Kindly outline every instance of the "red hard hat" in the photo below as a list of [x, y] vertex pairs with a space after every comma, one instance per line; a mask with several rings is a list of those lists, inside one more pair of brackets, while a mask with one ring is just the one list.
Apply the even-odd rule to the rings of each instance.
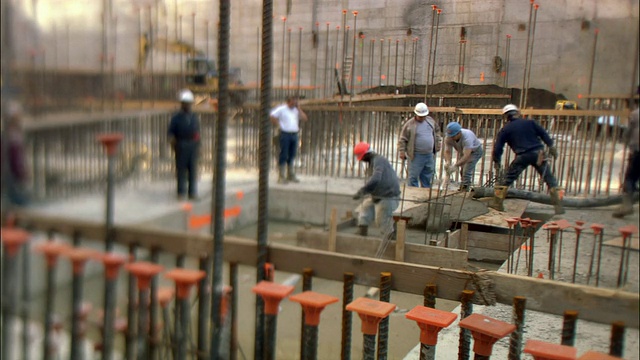
[[356, 144], [353, 152], [356, 157], [358, 161], [361, 161], [363, 157], [366, 153], [370, 151], [370, 146], [368, 143], [364, 142], [359, 142], [361, 143]]

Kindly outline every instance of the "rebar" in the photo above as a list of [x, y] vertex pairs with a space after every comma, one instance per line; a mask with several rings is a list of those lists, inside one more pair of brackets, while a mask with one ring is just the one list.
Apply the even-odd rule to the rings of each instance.
[[[348, 272], [344, 274], [343, 282], [342, 323], [341, 350], [341, 360], [347, 360], [351, 359], [351, 344], [352, 322], [352, 316], [351, 311], [346, 310], [346, 306], [353, 301], [353, 296], [354, 274]], [[375, 337], [374, 339], [374, 350], [375, 348]]]
[[537, 15], [539, 4], [534, 4], [534, 8], [535, 10], [534, 14], [533, 27], [531, 31], [531, 41], [530, 50], [528, 53], [529, 58], [528, 65], [528, 69], [525, 69], [526, 76], [527, 78], [526, 82], [526, 86], [524, 90], [524, 97], [523, 104], [521, 108], [526, 108], [527, 102], [530, 79], [531, 73], [533, 52], [534, 46], [535, 37], [535, 33], [537, 21]]
[[623, 321], [613, 322], [611, 329], [610, 347], [609, 354], [615, 356], [622, 358], [624, 353], [624, 347], [625, 325]]
[[[10, 359], [14, 352], [12, 337], [14, 333], [9, 329], [13, 329], [16, 313], [16, 300], [18, 276], [17, 272], [18, 262], [16, 255], [10, 254], [5, 248], [4, 253], [4, 257], [2, 265], [2, 281], [3, 285], [2, 298], [2, 359]], [[46, 309], [50, 311], [49, 306], [47, 301]], [[45, 328], [45, 337], [48, 334]], [[45, 352], [47, 349], [46, 342], [45, 344]], [[49, 285], [46, 286], [48, 291]]]
[[297, 89], [296, 96], [300, 96], [301, 79], [302, 69], [302, 63], [301, 59], [302, 49], [302, 32], [303, 28], [299, 27], [298, 51], [297, 68]]
[[577, 320], [578, 316], [578, 311], [568, 310], [564, 312], [563, 319], [563, 325], [561, 343], [563, 345], [574, 346], [575, 341]]
[[350, 97], [349, 102], [350, 107], [354, 91], [354, 77], [356, 65], [356, 42], [358, 37], [357, 30], [357, 19], [358, 11], [353, 11], [353, 39], [352, 58], [352, 62], [350, 74], [350, 89], [349, 93]]
[[220, 18], [218, 52], [219, 75], [218, 110], [215, 151], [213, 155], [215, 162], [214, 185], [215, 191], [212, 203], [212, 214], [214, 214], [211, 231], [213, 238], [213, 270], [211, 275], [212, 281], [212, 300], [211, 321], [212, 333], [211, 337], [210, 358], [214, 359], [222, 347], [221, 341], [223, 326], [221, 312], [221, 306], [223, 294], [223, 282], [222, 277], [223, 273], [224, 251], [223, 247], [225, 222], [224, 215], [226, 182], [225, 178], [226, 170], [227, 135], [229, 100], [229, 60], [231, 0], [220, 0]]
[[303, 324], [303, 334], [304, 332], [303, 340], [304, 346], [302, 349], [301, 359], [308, 360], [317, 360], [318, 335], [318, 327], [316, 326]]
[[[71, 311], [72, 315], [71, 342], [71, 349], [70, 360], [80, 360], [85, 358], [84, 354], [82, 353], [83, 337], [81, 334], [82, 308], [83, 278], [83, 272], [76, 273], [74, 268], [72, 279], [72, 307]], [[26, 332], [26, 327], [24, 331]]]
[[[591, 96], [592, 94], [592, 90], [593, 78], [595, 67], [595, 61], [597, 53], [597, 42], [598, 38], [599, 30], [597, 27], [594, 31], [594, 38], [591, 56], [590, 71], [590, 75], [588, 87], [588, 95]], [[589, 97], [588, 102], [588, 104], [591, 100]], [[589, 108], [589, 106], [586, 107]]]
[[[426, 67], [425, 86], [424, 102], [427, 103], [429, 80], [430, 79], [429, 74], [431, 68], [431, 64], [432, 48], [434, 35], [435, 17], [437, 6], [432, 4], [432, 20], [431, 27], [429, 44], [428, 53], [428, 59]], [[415, 50], [414, 53], [415, 55]]]
[[[390, 318], [386, 317], [380, 320], [379, 327], [378, 335], [377, 358], [379, 360], [387, 360], [389, 325], [389, 319]], [[383, 302], [389, 302], [391, 293], [391, 272], [381, 272], [380, 275], [380, 285], [379, 300]]]
[[509, 349], [508, 360], [520, 360], [520, 356], [522, 351], [522, 342], [525, 319], [526, 298], [517, 296], [513, 300], [513, 311], [512, 320], [516, 327], [515, 331], [510, 334]]
[[599, 234], [598, 239], [598, 255], [596, 268], [595, 279], [595, 284], [597, 288], [599, 285], [600, 274], [602, 255], [603, 239], [604, 233], [604, 229], [602, 229]]
[[328, 21], [326, 24], [326, 29], [325, 52], [325, 56], [324, 73], [323, 82], [324, 86], [323, 91], [323, 96], [326, 97], [328, 96], [328, 92], [329, 86], [327, 81], [328, 79], [327, 74], [329, 71], [329, 61], [330, 57], [329, 50], [329, 42], [330, 32], [329, 28], [330, 24]]
[[211, 281], [211, 269], [212, 265], [210, 256], [207, 256], [199, 259], [199, 269], [205, 273], [205, 275], [198, 283], [198, 315], [197, 326], [198, 330], [197, 337], [197, 344], [198, 360], [205, 360], [208, 348], [209, 329], [208, 320], [210, 317], [209, 311], [211, 306], [211, 294], [208, 288], [209, 281]]
[[[304, 309], [301, 312], [301, 327], [302, 331], [300, 351], [300, 359], [307, 359], [309, 349], [307, 347], [311, 339], [307, 338], [310, 336], [309, 331], [313, 331], [310, 326], [306, 326], [305, 319], [305, 314]], [[303, 271], [303, 280], [302, 291], [312, 291], [312, 285], [313, 269], [309, 268], [305, 268]], [[317, 338], [316, 343], [311, 345], [315, 345], [317, 348]], [[316, 330], [316, 338], [317, 336], [317, 327]], [[315, 354], [315, 350], [313, 353]]]
[[437, 11], [436, 28], [434, 44], [433, 53], [434, 51], [432, 66], [431, 76], [430, 83], [433, 84], [435, 76], [435, 68], [437, 57], [438, 36], [439, 34], [439, 20], [442, 9], [438, 7]]
[[230, 349], [229, 360], [236, 360], [238, 356], [238, 314], [237, 310], [238, 306], [238, 262], [229, 262], [229, 275], [231, 291], [229, 302], [230, 303], [231, 329], [229, 349]]
[[575, 283], [577, 269], [578, 257], [579, 249], [579, 245], [582, 228], [578, 226], [574, 227], [576, 234], [576, 239], [574, 253], [574, 258], [572, 276], [572, 283]]
[[[471, 335], [469, 330], [464, 328], [460, 327], [459, 343], [458, 350], [458, 360], [468, 360], [470, 353], [470, 341]], [[461, 307], [460, 320], [464, 319], [473, 313], [473, 306], [472, 299], [474, 295], [474, 291], [470, 290], [463, 290], [461, 296]]]
[[52, 342], [51, 333], [53, 325], [53, 312], [55, 308], [56, 278], [56, 261], [55, 258], [51, 262], [47, 259], [46, 280], [47, 278], [46, 287], [46, 294], [45, 315], [43, 345], [43, 360], [49, 360], [53, 359], [52, 348]]
[[529, 52], [530, 48], [529, 44], [531, 35], [531, 28], [533, 12], [534, 0], [530, 0], [530, 8], [528, 24], [527, 29], [526, 48], [525, 57], [525, 61], [523, 75], [522, 88], [520, 96], [519, 104], [519, 108], [523, 110], [524, 96], [526, 84], [527, 69], [529, 60]]
[[[28, 329], [30, 317], [31, 295], [29, 287], [31, 279], [31, 256], [28, 247], [22, 247], [22, 288], [21, 311], [23, 331], [22, 334], [22, 353], [25, 359], [30, 359], [30, 336], [29, 332], [23, 329]], [[4, 292], [11, 294], [11, 288], [5, 287]], [[5, 284], [11, 284], [14, 279], [2, 283]], [[7, 342], [3, 342], [3, 346], [9, 346]], [[3, 326], [3, 329], [8, 329], [8, 327]]]
[[423, 294], [424, 296], [424, 306], [427, 307], [435, 309], [436, 303], [437, 290], [437, 286], [434, 284], [427, 284], [425, 287]]

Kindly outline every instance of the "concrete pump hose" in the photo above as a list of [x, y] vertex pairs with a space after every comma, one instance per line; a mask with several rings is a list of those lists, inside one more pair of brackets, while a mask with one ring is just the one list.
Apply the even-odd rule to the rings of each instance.
[[[586, 198], [568, 197], [564, 197], [561, 204], [566, 207], [581, 208], [601, 207], [605, 206], [616, 205], [622, 203], [623, 195], [612, 195], [605, 197]], [[538, 203], [551, 205], [551, 200], [550, 195], [542, 193], [508, 188], [507, 198], [523, 199]], [[494, 191], [493, 187], [473, 187], [471, 190], [472, 197], [478, 199], [476, 198], [490, 197], [494, 196]], [[638, 201], [637, 195], [635, 201]]]

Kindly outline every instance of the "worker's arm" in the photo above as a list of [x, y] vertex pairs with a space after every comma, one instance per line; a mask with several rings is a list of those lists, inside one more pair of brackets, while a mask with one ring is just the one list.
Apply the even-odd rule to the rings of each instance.
[[464, 150], [463, 148], [463, 154], [461, 158], [455, 163], [455, 166], [462, 166], [470, 161], [471, 157], [472, 149], [465, 148]]
[[492, 159], [494, 163], [500, 163], [502, 154], [503, 154], [504, 147], [506, 140], [504, 129], [499, 132], [496, 140], [494, 144], [494, 147], [492, 155]]
[[168, 141], [172, 148], [175, 148], [176, 142], [175, 132], [176, 130], [176, 118], [175, 116], [171, 119], [167, 134], [167, 137]]
[[372, 166], [374, 166], [372, 175], [364, 186], [361, 190], [363, 194], [371, 193], [375, 189], [382, 178], [383, 170], [384, 172], [384, 167], [380, 164], [374, 161]]
[[408, 128], [409, 122], [412, 120], [408, 120], [404, 125], [401, 131], [398, 142], [397, 146], [397, 150], [399, 158], [404, 160], [408, 157], [406, 155], [408, 140], [409, 142], [409, 136], [410, 136]]
[[273, 125], [279, 127], [279, 119], [281, 108], [281, 106], [276, 107], [278, 108], [273, 109], [270, 114], [270, 119]]
[[299, 117], [301, 120], [306, 122], [308, 119], [308, 118], [305, 112], [301, 109], [299, 105], [298, 104], [297, 110], [298, 108], [299, 116]]
[[279, 126], [279, 119], [277, 117], [271, 116], [270, 115], [270, 119], [273, 125], [275, 126]]
[[554, 145], [553, 139], [549, 136], [548, 132], [536, 121], [534, 121], [534, 127], [538, 136], [541, 138], [548, 147], [553, 147]]
[[444, 162], [447, 164], [451, 164], [452, 156], [452, 147], [447, 140], [445, 140], [443, 156]]

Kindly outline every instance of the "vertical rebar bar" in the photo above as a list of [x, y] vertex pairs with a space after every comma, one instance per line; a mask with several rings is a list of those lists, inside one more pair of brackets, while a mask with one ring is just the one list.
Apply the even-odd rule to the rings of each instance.
[[[351, 359], [351, 344], [352, 320], [351, 311], [346, 310], [346, 306], [353, 301], [353, 297], [354, 273], [346, 272], [343, 277], [343, 288], [342, 319], [342, 326], [341, 349], [341, 360], [347, 360]], [[373, 347], [375, 348], [375, 336]]]
[[[595, 67], [595, 61], [597, 53], [596, 51], [597, 49], [597, 42], [598, 38], [599, 30], [597, 27], [594, 31], [594, 39], [591, 57], [590, 70], [590, 75], [588, 87], [588, 95], [591, 96], [592, 94], [592, 89], [593, 79]], [[588, 104], [591, 100], [590, 96], [587, 100]], [[586, 107], [589, 108], [589, 106]]]
[[302, 32], [303, 28], [299, 27], [298, 51], [297, 68], [297, 89], [296, 96], [300, 96], [300, 94], [302, 67], [301, 57], [302, 51]]
[[[460, 327], [459, 343], [458, 352], [458, 360], [468, 360], [470, 353], [470, 337], [471, 339], [470, 330]], [[473, 313], [473, 306], [472, 299], [474, 295], [474, 291], [470, 290], [463, 290], [461, 296], [461, 309], [460, 320], [464, 319]]]
[[211, 293], [208, 289], [208, 285], [211, 280], [211, 269], [212, 265], [210, 255], [199, 259], [199, 269], [205, 272], [205, 276], [198, 282], [198, 315], [197, 326], [198, 330], [197, 337], [197, 344], [198, 360], [204, 360], [208, 357], [206, 355], [208, 352], [209, 324], [208, 320], [210, 316], [209, 312], [211, 304]]
[[[305, 323], [305, 313], [303, 308], [301, 315], [301, 327], [302, 331], [300, 351], [300, 359], [306, 359], [308, 349], [306, 347], [309, 341], [308, 336], [309, 336], [308, 331], [312, 330], [307, 327]], [[312, 291], [312, 285], [313, 269], [309, 268], [303, 268], [303, 280], [302, 291]], [[317, 337], [317, 330], [316, 335]]]
[[406, 71], [405, 73], [406, 67], [406, 53], [407, 43], [407, 39], [406, 36], [403, 40], [403, 45], [402, 64], [402, 71], [401, 84], [403, 88], [405, 85], [405, 81]]
[[238, 294], [238, 262], [229, 262], [229, 276], [231, 289], [230, 300], [229, 298], [230, 305], [231, 327], [230, 346], [229, 344], [230, 354], [230, 360], [237, 360], [238, 344], [238, 314], [237, 310]]
[[537, 21], [537, 12], [540, 4], [534, 4], [534, 13], [533, 28], [531, 31], [531, 41], [530, 50], [528, 53], [529, 58], [528, 65], [528, 69], [525, 69], [527, 79], [526, 82], [526, 86], [524, 90], [524, 97], [523, 104], [521, 109], [526, 108], [530, 80], [532, 64], [532, 59], [534, 46], [535, 36], [535, 32]]
[[[9, 329], [13, 329], [16, 316], [16, 301], [18, 277], [17, 271], [18, 263], [17, 255], [12, 253], [6, 247], [3, 252], [4, 258], [2, 262], [2, 282], [3, 286], [2, 297], [2, 359], [9, 359], [13, 356], [14, 350], [12, 338], [14, 333]], [[48, 334], [45, 328], [45, 337]], [[45, 352], [47, 349], [46, 342], [45, 344]], [[46, 309], [48, 310], [48, 300]], [[49, 286], [47, 283], [47, 291]]]
[[579, 245], [582, 228], [580, 226], [576, 226], [574, 227], [576, 234], [576, 239], [574, 253], [574, 258], [572, 276], [572, 283], [575, 283], [577, 266], [578, 261]]
[[[155, 359], [158, 349], [157, 318], [158, 320], [158, 279], [155, 275], [150, 282], [150, 293], [149, 316], [149, 330], [148, 343], [150, 359]], [[150, 260], [153, 264], [158, 264], [160, 260], [160, 249], [157, 247], [151, 247]]]
[[[127, 325], [125, 343], [125, 358], [130, 359], [135, 359], [135, 346], [136, 332], [133, 324], [135, 324], [136, 306], [136, 276], [129, 272], [128, 279], [128, 287], [127, 316]], [[136, 251], [137, 245], [133, 243], [129, 245], [129, 259], [133, 262], [137, 260]]]
[[53, 261], [47, 261], [46, 288], [45, 320], [44, 323], [43, 352], [43, 360], [49, 360], [53, 359], [52, 348], [52, 342], [51, 333], [53, 325], [53, 312], [55, 308], [56, 280], [56, 261], [54, 258]]
[[[23, 329], [28, 329], [30, 317], [31, 295], [30, 289], [31, 273], [31, 255], [28, 247], [23, 247], [22, 252], [22, 287], [21, 312]], [[30, 359], [30, 336], [29, 331], [23, 330], [22, 337], [22, 352], [24, 359]], [[3, 290], [10, 294], [9, 290], [6, 288]], [[3, 342], [4, 346], [8, 346], [6, 342]], [[3, 284], [7, 284], [11, 282], [9, 281]], [[7, 327], [3, 327], [3, 329], [7, 329]]]
[[221, 344], [223, 328], [221, 309], [224, 285], [222, 281], [224, 256], [224, 237], [225, 221], [224, 217], [226, 180], [225, 181], [226, 171], [227, 135], [229, 100], [229, 60], [231, 0], [220, 0], [219, 15], [220, 21], [219, 32], [218, 55], [219, 72], [218, 113], [216, 132], [216, 146], [212, 156], [215, 160], [215, 170], [214, 177], [215, 199], [212, 203], [212, 214], [215, 214], [210, 231], [213, 235], [213, 252], [212, 293], [211, 323], [212, 329], [210, 355], [212, 359], [219, 354], [219, 350], [224, 348]]
[[286, 95], [289, 96], [291, 91], [291, 42], [292, 30], [289, 26], [289, 28], [287, 28], [287, 51], [286, 58], [287, 56], [286, 76], [287, 80]]
[[525, 316], [526, 298], [524, 297], [516, 296], [513, 300], [513, 311], [512, 320], [516, 327], [515, 331], [510, 334], [509, 349], [508, 360], [519, 360], [522, 348], [523, 329], [524, 329]]
[[375, 360], [376, 344], [376, 336], [374, 333], [373, 335], [369, 334], [363, 334], [363, 360]]
[[529, 234], [529, 247], [530, 249], [528, 255], [528, 259], [527, 276], [532, 277], [533, 275], [534, 254], [535, 240], [536, 225], [532, 224]]
[[[264, 0], [262, 9], [262, 55], [260, 97], [260, 119], [259, 146], [259, 171], [257, 245], [256, 278], [256, 283], [265, 279], [265, 265], [268, 260], [268, 250], [267, 246], [268, 236], [268, 203], [269, 171], [271, 155], [271, 137], [272, 129], [269, 114], [271, 107], [272, 73], [273, 43], [272, 24], [273, 0]], [[260, 295], [256, 295], [255, 320], [254, 359], [260, 359], [264, 351], [264, 301]]]
[[113, 351], [115, 326], [115, 313], [117, 297], [117, 273], [111, 274], [107, 271], [105, 271], [105, 302], [104, 302], [103, 334], [102, 348], [103, 360], [111, 359]]
[[[137, 350], [137, 359], [142, 360], [149, 359], [149, 351], [147, 337], [148, 339], [148, 325], [149, 319], [148, 306], [150, 299], [150, 289], [148, 288], [143, 289], [139, 287], [138, 300], [138, 308], [139, 306], [138, 317]], [[105, 313], [105, 318], [109, 315], [115, 319], [115, 313], [111, 314]], [[113, 309], [115, 309], [115, 298], [113, 301]]]
[[527, 29], [526, 48], [525, 55], [525, 61], [523, 75], [522, 88], [519, 101], [519, 108], [523, 110], [524, 97], [526, 82], [527, 71], [529, 56], [529, 51], [530, 49], [529, 44], [531, 33], [531, 28], [533, 12], [534, 0], [530, 0], [530, 8], [528, 24]]
[[433, 52], [434, 52], [433, 58], [431, 75], [430, 84], [433, 84], [435, 77], [435, 72], [437, 56], [438, 37], [439, 33], [439, 20], [442, 9], [438, 7], [437, 11], [436, 26], [434, 44]]
[[282, 18], [283, 23], [282, 34], [282, 47], [281, 60], [282, 58], [281, 67], [282, 76], [281, 81], [281, 88], [284, 92], [284, 83], [286, 71], [286, 23], [287, 19], [285, 15]]
[[304, 324], [303, 326], [304, 338], [303, 336], [304, 347], [304, 351], [301, 355], [301, 359], [308, 360], [317, 360], [318, 335], [318, 326]]
[[370, 41], [370, 45], [369, 66], [369, 81], [368, 83], [369, 87], [373, 87], [373, 76], [375, 49], [375, 39], [371, 39]]
[[600, 272], [602, 256], [603, 239], [604, 233], [604, 229], [602, 229], [598, 237], [598, 255], [596, 267], [595, 280], [596, 287], [600, 286], [599, 285]]
[[398, 87], [397, 79], [398, 81], [398, 60], [399, 44], [400, 40], [398, 39], [396, 39], [395, 56], [395, 60], [394, 65], [395, 69], [394, 74], [394, 86], [396, 87], [396, 91]]
[[504, 75], [504, 83], [502, 87], [507, 88], [509, 84], [508, 80], [509, 76], [509, 71], [510, 51], [511, 35], [507, 34], [506, 36], [505, 57], [504, 68], [505, 66]]
[[[377, 353], [377, 360], [387, 360], [389, 325], [389, 318], [385, 317], [380, 321], [379, 326], [378, 340]], [[381, 272], [380, 275], [380, 285], [379, 300], [387, 303], [390, 301], [391, 289], [391, 272]]]
[[349, 105], [350, 107], [354, 91], [354, 77], [356, 66], [356, 44], [358, 36], [357, 29], [357, 19], [358, 11], [352, 11], [354, 21], [353, 22], [353, 37], [352, 58], [352, 62], [350, 74], [350, 89], [349, 93], [350, 97], [350, 101]]
[[319, 41], [319, 22], [315, 22], [315, 26], [313, 32], [312, 32], [314, 52], [314, 61], [312, 67], [312, 77], [311, 81], [313, 86], [313, 98], [317, 98], [318, 96], [317, 72], [318, 71]]
[[[71, 342], [70, 360], [81, 360], [86, 357], [82, 354], [83, 339], [80, 328], [82, 319], [82, 305], [83, 279], [83, 274], [82, 270], [78, 272], [75, 271], [75, 265], [72, 278], [72, 307], [71, 311], [72, 315]], [[26, 327], [24, 331], [26, 332]]]
[[326, 24], [326, 28], [325, 51], [325, 60], [323, 76], [323, 86], [324, 84], [323, 92], [323, 96], [326, 97], [328, 96], [328, 92], [327, 92], [329, 87], [327, 74], [329, 70], [329, 62], [330, 56], [329, 51], [329, 47], [330, 29], [329, 31], [330, 24], [328, 21]]
[[578, 316], [578, 311], [568, 310], [564, 312], [563, 319], [563, 328], [562, 330], [561, 345], [574, 346], [575, 340], [577, 320]]
[[615, 356], [622, 358], [623, 356], [624, 350], [625, 322], [618, 321], [613, 323], [611, 329], [610, 347], [609, 354]]
[[[425, 87], [424, 102], [427, 102], [428, 89], [429, 81], [429, 72], [431, 68], [432, 46], [433, 44], [434, 30], [437, 5], [432, 5], [432, 20], [431, 27], [429, 44], [428, 53], [428, 59], [427, 64], [425, 70], [426, 73], [425, 78]], [[415, 57], [415, 50], [414, 52], [414, 59]]]
[[424, 306], [435, 309], [436, 303], [437, 290], [437, 286], [434, 284], [427, 284], [424, 289], [423, 293], [424, 299], [424, 303], [423, 301]]

